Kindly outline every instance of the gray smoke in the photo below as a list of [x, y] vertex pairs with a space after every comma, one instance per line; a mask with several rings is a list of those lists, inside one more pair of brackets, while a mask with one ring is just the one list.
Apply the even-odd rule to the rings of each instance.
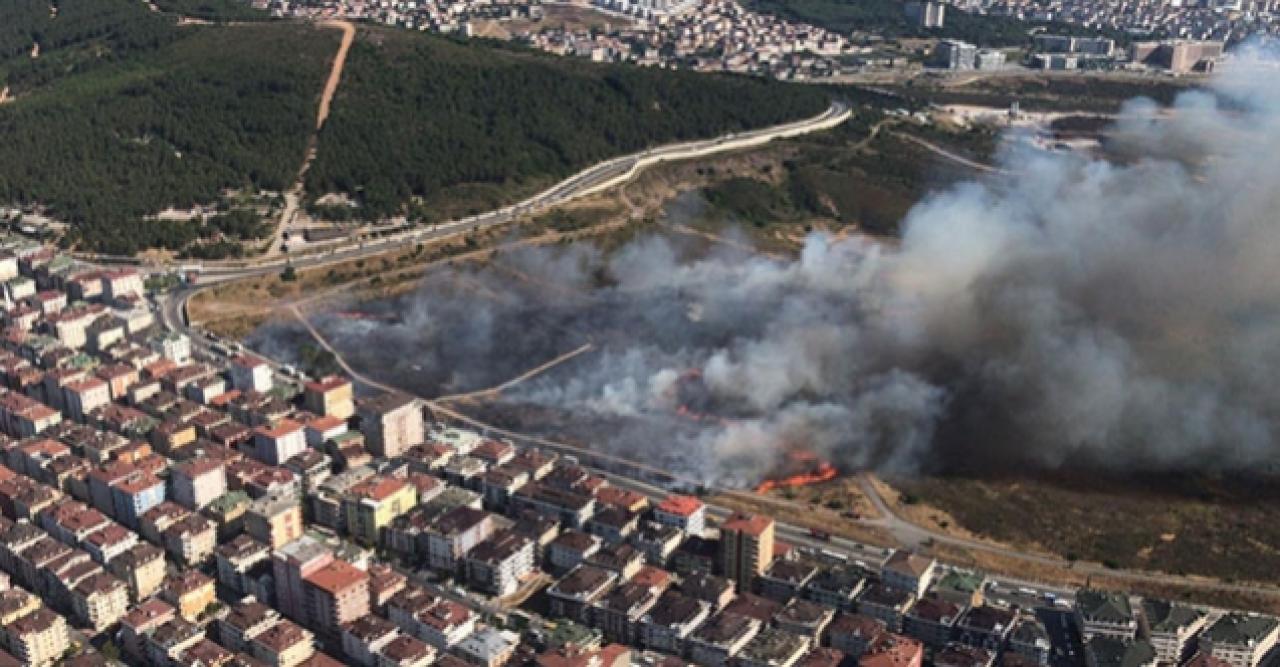
[[[483, 306], [472, 296], [441, 296], [441, 285], [461, 278], [430, 282], [413, 300], [394, 345], [407, 345], [444, 321], [457, 347], [493, 361], [516, 348], [519, 367], [592, 339], [597, 350], [508, 394], [510, 404], [544, 406], [610, 425], [596, 436], [601, 447], [686, 468], [709, 479], [752, 481], [773, 470], [791, 447], [816, 451], [844, 467], [906, 470], [985, 466], [1096, 465], [1154, 470], [1254, 468], [1274, 458], [1280, 403], [1280, 166], [1280, 72], [1262, 61], [1240, 58], [1205, 92], [1185, 93], [1169, 113], [1153, 114], [1149, 102], [1135, 101], [1115, 129], [1113, 147], [1127, 155], [1122, 164], [1009, 146], [999, 159], [1008, 176], [967, 183], [931, 195], [909, 212], [899, 244], [813, 234], [796, 259], [765, 258], [727, 245], [697, 256], [667, 237], [646, 237], [608, 255], [580, 248], [512, 252], [501, 260], [535, 290], [524, 294], [497, 273], [464, 276], [495, 296]], [[674, 415], [693, 369], [709, 416], [693, 424]]]

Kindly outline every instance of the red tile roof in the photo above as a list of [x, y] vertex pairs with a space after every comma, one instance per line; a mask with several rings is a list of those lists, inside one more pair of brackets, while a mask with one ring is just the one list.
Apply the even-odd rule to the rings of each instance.
[[325, 566], [305, 577], [306, 582], [333, 595], [337, 595], [353, 586], [362, 585], [368, 580], [368, 574], [345, 561], [336, 559]]
[[683, 516], [688, 516], [701, 509], [704, 505], [700, 500], [694, 497], [685, 495], [670, 495], [661, 502], [656, 508], [668, 514]]
[[758, 537], [764, 533], [775, 522], [771, 518], [760, 515], [736, 513], [727, 518], [722, 527], [723, 531], [739, 532]]

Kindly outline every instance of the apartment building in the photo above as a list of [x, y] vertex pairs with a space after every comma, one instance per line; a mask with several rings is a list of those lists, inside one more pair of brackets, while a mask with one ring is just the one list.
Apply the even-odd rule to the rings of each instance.
[[166, 551], [177, 561], [189, 567], [197, 566], [212, 556], [217, 543], [216, 536], [216, 528], [213, 522], [199, 514], [193, 514], [176, 522], [161, 533], [163, 543]]
[[921, 641], [929, 650], [939, 650], [952, 641], [955, 626], [963, 609], [954, 603], [940, 598], [926, 597], [917, 600], [903, 617], [902, 626], [904, 633]]
[[355, 414], [353, 386], [349, 380], [336, 376], [327, 376], [317, 381], [306, 383], [304, 387], [304, 406], [308, 411], [318, 415], [331, 416], [346, 420]]
[[172, 500], [192, 510], [199, 510], [227, 492], [227, 481], [224, 463], [220, 460], [200, 458], [170, 466], [170, 476]]
[[775, 627], [797, 636], [809, 639], [814, 646], [818, 645], [825, 636], [826, 628], [834, 618], [836, 612], [828, 607], [806, 600], [797, 598], [791, 601], [780, 611], [774, 615], [772, 620]]
[[638, 582], [627, 582], [618, 586], [598, 601], [590, 614], [596, 627], [600, 628], [607, 640], [631, 644], [636, 643], [639, 639], [639, 630], [641, 621], [656, 605], [665, 590], [660, 587]]
[[163, 550], [149, 543], [138, 543], [122, 554], [111, 560], [107, 565], [108, 570], [124, 581], [128, 588], [131, 599], [135, 602], [147, 599], [161, 588], [164, 582], [166, 564]]
[[342, 505], [348, 534], [364, 544], [377, 545], [381, 543], [382, 531], [396, 518], [408, 512], [417, 505], [416, 488], [403, 478], [382, 476], [375, 476], [352, 485], [344, 494]]
[[273, 388], [273, 373], [270, 365], [264, 360], [258, 357], [249, 355], [239, 355], [231, 359], [229, 366], [229, 374], [233, 388], [243, 392], [267, 393]]
[[819, 568], [808, 561], [777, 559], [756, 579], [756, 590], [764, 597], [784, 603], [799, 593], [812, 578], [817, 575]]
[[1047, 666], [1050, 662], [1052, 651], [1052, 642], [1046, 626], [1040, 619], [1033, 615], [1023, 615], [1016, 623], [1014, 628], [1009, 636], [1006, 654], [1017, 654], [1033, 665]]
[[468, 607], [449, 599], [434, 597], [421, 588], [409, 587], [392, 598], [387, 605], [388, 617], [405, 631], [441, 651], [447, 651], [462, 641], [475, 630], [477, 619]]
[[924, 654], [923, 646], [919, 641], [900, 635], [889, 633], [885, 633], [875, 639], [861, 656], [858, 662], [859, 667], [922, 667]]
[[370, 601], [368, 585], [369, 575], [344, 560], [335, 559], [304, 577], [304, 605], [306, 609], [306, 616], [317, 631], [324, 635], [336, 637], [344, 625], [370, 613]]
[[101, 631], [113, 625], [127, 613], [130, 601], [128, 586], [117, 577], [104, 571], [100, 571], [79, 582], [72, 591], [72, 605], [78, 620], [97, 631]]
[[425, 667], [435, 664], [445, 667], [450, 664], [460, 667], [469, 663], [461, 659], [446, 655], [437, 662], [438, 650], [413, 636], [403, 634], [398, 636], [381, 649], [376, 657], [377, 667]]
[[121, 620], [119, 636], [123, 657], [134, 663], [142, 663], [146, 658], [145, 639], [157, 628], [175, 618], [177, 613], [168, 603], [153, 597], [138, 604]]
[[751, 639], [737, 654], [734, 660], [735, 667], [793, 667], [807, 654], [813, 643], [810, 639], [775, 628], [764, 628]]
[[100, 379], [93, 377], [71, 382], [62, 387], [62, 402], [64, 406], [64, 413], [68, 418], [84, 424], [89, 413], [100, 406], [110, 403], [111, 399], [110, 388], [108, 384]]
[[658, 523], [675, 527], [689, 534], [701, 536], [705, 529], [706, 508], [704, 503], [695, 497], [684, 495], [670, 495], [654, 507], [653, 518]]
[[261, 565], [266, 565], [268, 570], [272, 550], [271, 546], [242, 533], [230, 541], [219, 545], [215, 551], [215, 563], [217, 570], [218, 583], [240, 596], [249, 594], [251, 587], [249, 579], [250, 572]]
[[249, 536], [268, 545], [273, 549], [277, 549], [303, 536], [304, 523], [301, 505], [296, 495], [290, 494], [270, 494], [254, 500], [250, 505], [244, 516], [244, 527]]
[[1093, 589], [1080, 589], [1076, 595], [1074, 613], [1083, 638], [1086, 642], [1096, 636], [1107, 636], [1126, 641], [1135, 638], [1138, 627], [1138, 622], [1128, 596], [1124, 594]]
[[664, 593], [648, 614], [644, 615], [638, 623], [638, 634], [641, 645], [650, 649], [678, 655], [684, 654], [686, 642], [690, 635], [710, 617], [712, 610], [709, 604], [675, 590], [669, 590]]
[[755, 578], [764, 573], [773, 561], [775, 523], [772, 518], [738, 512], [727, 518], [721, 527], [720, 562], [721, 572], [736, 582], [740, 590], [752, 590]]
[[466, 506], [451, 509], [439, 517], [433, 525], [429, 525], [425, 531], [428, 565], [435, 569], [452, 572], [458, 568], [462, 558], [478, 545], [491, 537], [495, 530], [492, 514]]
[[391, 458], [401, 455], [411, 446], [425, 442], [426, 432], [423, 408], [419, 400], [404, 394], [389, 393], [359, 402], [360, 430], [367, 436], [366, 445], [375, 456]]
[[6, 625], [1, 630], [5, 649], [24, 664], [33, 667], [44, 667], [54, 664], [70, 646], [70, 637], [67, 624], [64, 618], [42, 607]]
[[856, 599], [857, 613], [881, 620], [890, 632], [899, 632], [902, 627], [902, 619], [915, 601], [914, 595], [902, 588], [892, 587], [882, 583], [878, 583], [865, 587]]
[[886, 558], [881, 567], [881, 581], [887, 585], [909, 592], [915, 597], [922, 596], [932, 582], [937, 570], [937, 562], [933, 559], [921, 556], [902, 550], [896, 550]]
[[1194, 648], [1194, 639], [1205, 627], [1208, 616], [1204, 611], [1184, 605], [1153, 599], [1143, 599], [1140, 606], [1139, 634], [1150, 642], [1155, 652], [1157, 661], [1170, 664], [1180, 664], [1187, 659]]
[[346, 657], [360, 667], [375, 667], [379, 653], [400, 634], [399, 628], [393, 623], [379, 616], [369, 614], [343, 626], [341, 630], [341, 646]]
[[1098, 634], [1083, 644], [1086, 667], [1156, 667], [1155, 652], [1150, 643], [1143, 639], [1125, 640], [1110, 635]]
[[312, 537], [306, 535], [275, 550], [272, 556], [273, 575], [276, 588], [276, 607], [286, 616], [305, 624], [310, 624], [307, 614], [306, 590], [304, 584], [307, 577], [332, 562], [334, 558], [333, 552], [325, 545]]
[[955, 624], [955, 636], [957, 640], [968, 645], [986, 649], [994, 653], [1001, 651], [1009, 635], [1012, 631], [1017, 617], [1014, 611], [998, 607], [985, 605], [965, 610]]
[[272, 426], [258, 426], [254, 431], [254, 446], [255, 458], [272, 466], [280, 466], [293, 457], [303, 452], [307, 448], [305, 432], [303, 425], [291, 419], [281, 419]]
[[550, 609], [552, 617], [562, 617], [581, 622], [586, 620], [586, 615], [590, 608], [606, 594], [619, 580], [618, 573], [598, 567], [584, 564], [579, 566], [548, 588], [546, 592], [550, 602]]
[[204, 640], [205, 633], [203, 628], [180, 617], [176, 617], [155, 628], [144, 640], [145, 650], [149, 664], [154, 665], [173, 666], [183, 653]]
[[722, 612], [698, 629], [688, 640], [688, 655], [694, 663], [708, 667], [724, 667], [732, 659], [760, 632], [762, 625], [761, 621], [747, 616]]
[[1233, 612], [1224, 615], [1212, 623], [1201, 635], [1199, 641], [1199, 650], [1219, 660], [1225, 661], [1234, 667], [1258, 667], [1264, 658], [1275, 645], [1280, 634], [1280, 622], [1269, 616]]
[[161, 598], [173, 605], [177, 610], [179, 616], [189, 622], [196, 622], [211, 604], [216, 601], [214, 580], [198, 570], [188, 569], [168, 576], [160, 592]]
[[250, 654], [270, 667], [296, 667], [304, 663], [315, 654], [315, 644], [313, 634], [287, 619], [281, 619], [272, 627], [256, 635], [250, 642]]
[[150, 509], [159, 505], [165, 500], [165, 483], [153, 473], [139, 469], [130, 473], [123, 479], [111, 485], [110, 492], [114, 519], [132, 529], [138, 529], [140, 517]]
[[482, 590], [498, 596], [507, 596], [516, 592], [524, 579], [535, 570], [534, 545], [532, 540], [512, 530], [505, 530], [497, 533], [471, 550], [465, 557], [465, 567], [467, 579]]
[[857, 613], [844, 613], [836, 617], [827, 628], [827, 640], [833, 649], [837, 649], [855, 659], [860, 657], [888, 631], [888, 627], [879, 619]]

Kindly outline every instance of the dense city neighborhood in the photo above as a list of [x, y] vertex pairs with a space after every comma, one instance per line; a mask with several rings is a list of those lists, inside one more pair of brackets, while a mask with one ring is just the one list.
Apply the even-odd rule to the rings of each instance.
[[902, 550], [871, 547], [853, 554], [816, 532], [819, 547], [785, 543], [770, 516], [719, 512], [694, 494], [640, 491], [567, 455], [497, 439], [438, 421], [423, 400], [396, 393], [365, 394], [344, 377], [311, 378], [229, 342], [200, 342], [163, 327], [145, 279], [137, 270], [90, 267], [37, 242], [9, 236], [0, 243], [0, 281], [6, 306], [0, 366], [0, 571], [0, 665], [227, 665], [400, 667], [525, 664], [546, 667], [620, 667], [626, 665], [941, 667], [1033, 666], [1130, 667], [1257, 667], [1269, 658], [1280, 631], [1273, 617], [1087, 589], [1078, 591], [1020, 586]]
[[[976, 12], [1028, 21], [1028, 32], [1046, 32], [1036, 24], [1052, 21], [1129, 34], [1136, 41], [1121, 49], [1114, 38], [1083, 38], [1075, 45], [1071, 37], [1044, 33], [1024, 60], [1016, 49], [988, 49], [982, 58], [977, 46], [937, 39], [933, 45], [886, 51], [884, 37], [870, 32], [845, 34], [751, 10], [734, 0], [662, 1], [597, 0], [592, 6], [617, 20], [617, 25], [594, 29], [542, 26], [538, 23], [548, 8], [566, 5], [535, 0], [492, 0], [367, 2], [358, 0], [263, 0], [254, 4], [284, 17], [315, 19], [350, 19], [463, 36], [476, 35], [482, 22], [518, 20], [534, 26], [512, 32], [512, 38], [544, 51], [598, 61], [759, 75], [792, 80], [820, 79], [924, 65], [940, 69], [995, 70], [1011, 68], [1164, 71], [1180, 74], [1211, 69], [1226, 45], [1256, 34], [1280, 34], [1280, 5], [1274, 0], [1186, 5], [1182, 3], [1112, 3], [1038, 2], [946, 3], [929, 0], [904, 3], [902, 12], [926, 32], [946, 26], [948, 12]], [[974, 54], [958, 59], [951, 55], [967, 46]]]

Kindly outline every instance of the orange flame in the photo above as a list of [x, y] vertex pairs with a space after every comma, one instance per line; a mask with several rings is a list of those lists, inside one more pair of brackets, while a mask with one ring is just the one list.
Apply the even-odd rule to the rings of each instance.
[[678, 405], [675, 410], [676, 415], [682, 418], [696, 422], [703, 422], [718, 423], [724, 425], [729, 423], [728, 419], [711, 414], [703, 413], [695, 411], [684, 405]]
[[797, 487], [821, 483], [831, 480], [838, 476], [839, 472], [830, 462], [821, 462], [817, 467], [809, 471], [777, 479], [766, 479], [755, 488], [756, 493], [766, 493], [775, 489]]

